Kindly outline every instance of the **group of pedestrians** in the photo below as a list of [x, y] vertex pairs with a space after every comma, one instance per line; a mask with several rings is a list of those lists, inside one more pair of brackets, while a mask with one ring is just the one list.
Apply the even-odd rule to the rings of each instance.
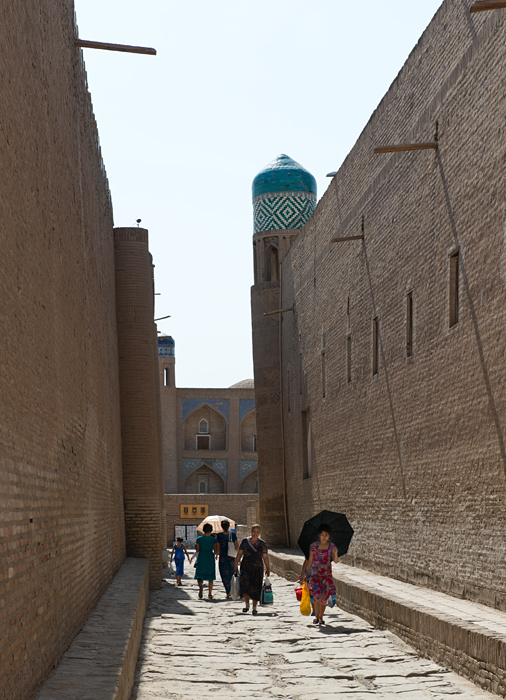
[[[257, 605], [261, 598], [265, 567], [267, 577], [271, 576], [267, 546], [264, 540], [260, 538], [261, 529], [258, 524], [252, 525], [251, 536], [243, 538], [239, 546], [236, 533], [231, 531], [229, 520], [222, 520], [221, 525], [223, 531], [214, 536], [212, 525], [206, 523], [203, 528], [204, 534], [196, 539], [196, 552], [197, 558], [195, 575], [199, 588], [198, 596], [202, 600], [204, 581], [208, 583], [208, 599], [213, 599], [213, 585], [216, 577], [214, 560], [218, 560], [220, 576], [224, 586], [227, 599], [231, 597], [231, 583], [234, 574], [240, 573], [240, 595], [244, 601], [243, 613], [247, 613], [252, 603], [252, 615], [258, 614]], [[311, 595], [313, 606], [314, 624], [324, 625], [324, 614], [328, 599], [336, 593], [332, 575], [332, 562], [339, 562], [337, 546], [330, 541], [331, 529], [327, 524], [321, 524], [318, 530], [318, 540], [310, 545], [309, 559], [305, 560], [299, 581], [306, 581]], [[180, 586], [185, 554], [190, 558], [181, 538], [178, 538], [177, 543], [172, 551], [171, 560], [175, 559], [177, 582]]]
[[[231, 531], [229, 520], [222, 520], [221, 525], [223, 531], [214, 536], [212, 525], [206, 523], [203, 527], [203, 535], [196, 539], [196, 551], [195, 576], [199, 589], [198, 598], [203, 599], [204, 582], [208, 582], [208, 599], [213, 600], [213, 585], [216, 578], [215, 562], [217, 558], [221, 580], [224, 586], [227, 600], [231, 597], [232, 576], [239, 573], [240, 595], [244, 601], [243, 613], [247, 613], [252, 603], [252, 614], [257, 615], [257, 605], [260, 600], [264, 576], [264, 563], [266, 575], [270, 576], [270, 566], [266, 542], [260, 538], [261, 528], [256, 523], [252, 528], [250, 537], [243, 538], [239, 546], [236, 533]], [[170, 561], [175, 561], [177, 584], [181, 585], [185, 554], [190, 558], [181, 538], [178, 538], [172, 552]]]

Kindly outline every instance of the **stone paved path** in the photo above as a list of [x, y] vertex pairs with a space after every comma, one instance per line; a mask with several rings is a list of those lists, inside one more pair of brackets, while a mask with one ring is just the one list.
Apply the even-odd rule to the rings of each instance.
[[215, 582], [215, 600], [198, 600], [196, 582], [186, 577], [182, 588], [175, 587], [173, 578], [164, 583], [162, 591], [152, 592], [131, 700], [152, 700], [157, 697], [178, 700], [238, 700], [242, 698], [297, 700], [381, 700], [385, 699], [426, 700], [473, 700], [499, 697], [481, 690], [466, 680], [418, 656], [393, 634], [375, 629], [360, 619], [335, 608], [326, 614], [327, 625], [320, 629], [312, 624], [312, 619], [300, 615], [293, 591], [294, 584], [272, 575], [275, 605], [259, 609], [258, 617], [242, 613], [242, 601], [225, 601], [221, 582]]

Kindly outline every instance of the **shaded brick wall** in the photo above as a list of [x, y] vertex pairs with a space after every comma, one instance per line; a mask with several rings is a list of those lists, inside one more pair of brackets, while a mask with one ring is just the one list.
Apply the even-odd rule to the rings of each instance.
[[[290, 530], [294, 542], [305, 518], [324, 507], [347, 513], [356, 530], [348, 561], [506, 609], [505, 509], [506, 483], [505, 421], [506, 273], [505, 218], [505, 125], [504, 54], [506, 46], [506, 12], [467, 13], [472, 1], [456, 2], [444, 2], [321, 200], [314, 215], [296, 239], [283, 264], [282, 306], [296, 305], [294, 313], [283, 316], [283, 374]], [[459, 322], [449, 328], [450, 255], [460, 251]], [[303, 479], [302, 412], [309, 407], [315, 446], [312, 478]], [[375, 145], [432, 141], [438, 135], [439, 151], [373, 155]], [[414, 325], [413, 357], [406, 356], [406, 296], [413, 292]], [[373, 376], [373, 319], [379, 319], [379, 368]], [[332, 237], [361, 234], [363, 221], [365, 241], [331, 244]], [[347, 375], [347, 336], [351, 337], [351, 382]], [[260, 451], [264, 426], [257, 406]], [[325, 355], [325, 398], [322, 385], [322, 351]], [[302, 383], [298, 371], [300, 352], [303, 364]]]
[[17, 0], [0, 6], [2, 98], [0, 102], [0, 233], [3, 247], [0, 262], [0, 539], [0, 695], [3, 699], [28, 698], [60, 657], [115, 574], [125, 556], [114, 276], [113, 220], [109, 193], [98, 146], [98, 138], [79, 50], [74, 47], [74, 10], [72, 1]]

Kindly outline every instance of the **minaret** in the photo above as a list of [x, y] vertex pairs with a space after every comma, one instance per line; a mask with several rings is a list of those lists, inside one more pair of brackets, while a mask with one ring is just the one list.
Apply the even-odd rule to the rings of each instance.
[[177, 432], [177, 395], [175, 375], [175, 341], [171, 336], [162, 335], [158, 336], [158, 352], [162, 422], [162, 455], [165, 493], [178, 493]]
[[254, 178], [253, 185], [254, 231], [253, 243], [254, 263], [254, 285], [251, 292], [254, 372], [257, 425], [259, 489], [259, 512], [263, 538], [272, 545], [288, 545], [284, 474], [284, 450], [282, 432], [280, 358], [281, 314], [267, 316], [263, 314], [281, 309], [281, 266], [284, 258], [299, 229], [307, 222], [316, 207], [317, 193], [315, 178], [299, 164], [283, 153], [270, 163]]

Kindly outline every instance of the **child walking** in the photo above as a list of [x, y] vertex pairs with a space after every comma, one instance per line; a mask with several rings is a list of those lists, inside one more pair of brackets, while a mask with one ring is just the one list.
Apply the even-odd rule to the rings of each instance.
[[190, 561], [190, 557], [184, 544], [184, 541], [182, 537], [177, 537], [177, 541], [172, 550], [170, 562], [172, 562], [174, 558], [176, 565], [176, 571], [175, 573], [177, 581], [177, 585], [182, 586], [182, 577], [184, 573], [184, 565], [185, 553], [188, 558], [189, 563]]

